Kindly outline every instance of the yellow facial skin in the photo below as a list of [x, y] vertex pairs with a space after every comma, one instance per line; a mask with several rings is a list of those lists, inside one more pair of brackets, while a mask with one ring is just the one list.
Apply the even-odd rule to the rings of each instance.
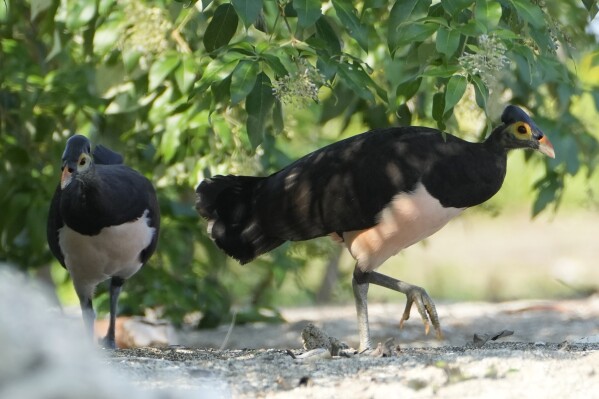
[[525, 141], [538, 142], [538, 151], [550, 157], [551, 158], [555, 158], [555, 152], [553, 146], [547, 137], [539, 131], [536, 138], [533, 133], [533, 128], [526, 122], [521, 121], [511, 124], [507, 129], [516, 139]]
[[510, 130], [513, 135], [517, 138], [521, 140], [532, 140], [532, 130], [530, 126], [530, 125], [525, 122], [517, 122], [510, 126]]

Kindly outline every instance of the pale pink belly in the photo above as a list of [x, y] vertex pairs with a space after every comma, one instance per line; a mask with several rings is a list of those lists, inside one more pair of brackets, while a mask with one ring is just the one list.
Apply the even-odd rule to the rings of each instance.
[[377, 268], [389, 258], [403, 249], [412, 245], [433, 234], [462, 212], [465, 208], [443, 208], [439, 201], [429, 194], [423, 185], [419, 185], [414, 192], [397, 195], [389, 205], [379, 215], [379, 223], [375, 226], [365, 230], [345, 232], [342, 239], [352, 255], [357, 261], [357, 265], [363, 272], [371, 271]]

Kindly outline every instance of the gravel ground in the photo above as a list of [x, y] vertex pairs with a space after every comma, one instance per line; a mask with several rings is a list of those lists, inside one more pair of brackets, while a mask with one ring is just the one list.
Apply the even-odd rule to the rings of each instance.
[[[371, 307], [372, 328], [375, 340], [382, 342], [392, 337], [401, 349], [393, 348], [391, 356], [374, 358], [368, 356], [332, 357], [327, 353], [305, 359], [294, 359], [291, 354], [298, 356], [307, 351], [301, 347], [300, 332], [311, 321], [332, 336], [355, 346], [356, 340], [354, 308], [347, 306], [284, 310], [285, 324], [254, 324], [234, 327], [222, 350], [228, 327], [207, 331], [181, 333], [179, 338], [182, 345], [165, 348], [137, 348], [108, 353], [107, 362], [143, 389], [166, 391], [173, 389], [196, 397], [221, 398], [236, 397], [241, 398], [260, 397], [271, 398], [302, 397], [327, 398], [381, 398], [388, 397], [427, 398], [431, 397], [450, 398], [534, 398], [593, 397], [599, 390], [599, 297], [566, 301], [521, 301], [497, 304], [479, 303], [440, 304], [438, 308], [446, 339], [440, 341], [423, 335], [419, 319], [410, 320], [404, 330], [397, 330], [400, 305], [375, 305]], [[473, 334], [495, 334], [503, 330], [512, 330], [514, 334], [478, 347], [473, 343]]]

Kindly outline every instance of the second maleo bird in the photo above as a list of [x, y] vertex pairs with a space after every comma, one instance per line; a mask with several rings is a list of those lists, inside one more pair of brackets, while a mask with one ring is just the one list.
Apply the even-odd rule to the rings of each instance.
[[159, 233], [160, 213], [155, 191], [150, 181], [138, 172], [123, 164], [123, 158], [118, 154], [102, 146], [96, 146], [92, 154], [90, 141], [85, 136], [75, 135], [68, 139], [62, 158], [62, 171], [61, 180], [52, 199], [48, 217], [47, 234], [49, 246], [53, 254], [69, 272], [80, 301], [84, 322], [89, 333], [93, 336], [95, 313], [92, 304], [92, 299], [96, 285], [110, 278], [110, 320], [105, 345], [110, 348], [115, 348], [115, 321], [118, 298], [125, 280], [137, 272], [153, 253], [156, 247]]
[[411, 307], [415, 304], [428, 331], [430, 322], [440, 336], [440, 325], [434, 303], [423, 288], [380, 274], [375, 270], [391, 256], [433, 234], [465, 209], [485, 202], [499, 190], [505, 177], [508, 151], [520, 148], [537, 150], [553, 158], [555, 153], [552, 144], [528, 115], [518, 107], [510, 105], [503, 112], [500, 123], [483, 143], [472, 143], [431, 128], [421, 127], [399, 127], [373, 130], [332, 144], [307, 155], [268, 177], [232, 176], [216, 176], [203, 180], [197, 188], [196, 210], [208, 221], [208, 233], [220, 249], [243, 264], [287, 241], [300, 241], [328, 235], [344, 244], [356, 261], [352, 282], [357, 311], [361, 352], [371, 348], [367, 308], [367, 295], [369, 284], [376, 284], [405, 294], [408, 300], [400, 323], [408, 319]]

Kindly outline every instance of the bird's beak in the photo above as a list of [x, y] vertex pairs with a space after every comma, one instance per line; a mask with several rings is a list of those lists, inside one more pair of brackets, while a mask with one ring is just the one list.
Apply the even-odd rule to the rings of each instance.
[[555, 152], [554, 148], [552, 144], [547, 137], [547, 136], [543, 135], [543, 137], [538, 141], [539, 145], [539, 146], [538, 150], [542, 153], [550, 157], [551, 158], [555, 158]]
[[72, 174], [69, 170], [69, 167], [65, 164], [63, 168], [62, 174], [61, 177], [61, 189], [63, 190], [69, 185], [72, 180]]

